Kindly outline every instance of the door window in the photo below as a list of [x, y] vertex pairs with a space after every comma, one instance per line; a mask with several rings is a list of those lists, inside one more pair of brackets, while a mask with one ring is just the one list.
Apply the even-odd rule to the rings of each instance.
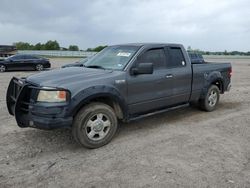
[[12, 57], [8, 58], [14, 61], [18, 61], [23, 59], [23, 55], [13, 55], [15, 56], [10, 56]]
[[163, 49], [151, 49], [147, 51], [143, 54], [143, 55], [139, 57], [139, 62], [137, 63], [153, 63], [154, 69], [159, 69], [164, 68], [166, 67], [165, 60], [165, 53]]

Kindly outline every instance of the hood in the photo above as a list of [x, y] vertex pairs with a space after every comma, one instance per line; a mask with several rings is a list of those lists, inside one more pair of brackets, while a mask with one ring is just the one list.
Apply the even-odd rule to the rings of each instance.
[[83, 63], [78, 63], [80, 62], [76, 63], [68, 64], [62, 66], [61, 68], [75, 67], [83, 67]]
[[101, 80], [106, 77], [111, 75], [113, 71], [111, 70], [94, 69], [90, 68], [74, 67], [68, 67], [70, 68], [59, 69], [53, 70], [32, 75], [26, 78], [27, 81], [35, 85], [50, 87], [55, 87], [70, 88], [71, 85], [75, 85], [80, 82], [89, 82], [94, 80], [96, 81]]

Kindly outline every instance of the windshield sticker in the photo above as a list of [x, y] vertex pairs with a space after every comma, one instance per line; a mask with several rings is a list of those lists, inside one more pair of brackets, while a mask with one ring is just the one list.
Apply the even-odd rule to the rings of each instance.
[[119, 52], [117, 55], [117, 56], [128, 57], [132, 54], [131, 53], [125, 52]]

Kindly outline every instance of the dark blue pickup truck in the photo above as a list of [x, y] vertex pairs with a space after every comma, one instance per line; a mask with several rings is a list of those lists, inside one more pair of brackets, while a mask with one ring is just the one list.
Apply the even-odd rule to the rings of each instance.
[[202, 55], [202, 54], [194, 52], [188, 52], [189, 58], [190, 56], [191, 63], [195, 64], [196, 62], [196, 64], [199, 63], [205, 63], [205, 61]]
[[60, 128], [64, 127], [71, 128], [75, 140], [84, 146], [90, 148], [95, 148], [100, 147], [110, 142], [114, 136], [118, 126], [118, 120], [126, 122], [147, 116], [185, 106], [191, 103], [195, 102], [199, 104], [200, 108], [206, 111], [212, 111], [217, 107], [220, 95], [229, 90], [231, 85], [231, 77], [232, 69], [230, 63], [219, 63], [191, 64], [190, 60], [186, 51], [182, 45], [176, 44], [129, 44], [109, 46], [84, 63], [82, 67], [72, 67], [44, 72], [30, 76], [26, 78], [12, 78], [9, 85], [7, 93], [7, 104], [9, 113], [15, 116], [18, 126], [23, 127], [31, 127], [45, 129]]

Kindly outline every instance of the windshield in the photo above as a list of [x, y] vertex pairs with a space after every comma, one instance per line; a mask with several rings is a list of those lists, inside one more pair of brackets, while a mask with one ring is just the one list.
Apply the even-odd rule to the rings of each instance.
[[9, 60], [12, 59], [17, 55], [11, 55], [11, 56], [4, 58]]
[[108, 69], [119, 70], [123, 70], [123, 69], [134, 55], [138, 50], [140, 48], [137, 46], [109, 46], [111, 47], [107, 47], [103, 50], [94, 56], [85, 63], [85, 67], [98, 68]]
[[80, 59], [77, 63], [82, 63], [82, 64], [86, 62], [87, 60], [88, 62], [88, 58], [82, 58], [84, 59]]

